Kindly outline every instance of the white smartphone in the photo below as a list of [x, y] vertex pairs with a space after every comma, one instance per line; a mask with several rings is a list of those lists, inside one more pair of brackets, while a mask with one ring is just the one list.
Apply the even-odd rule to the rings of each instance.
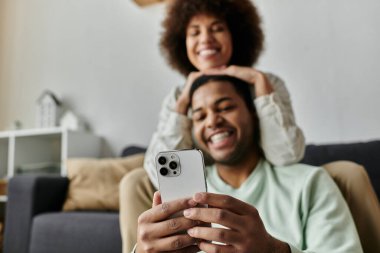
[[161, 194], [161, 198], [163, 202], [166, 202], [180, 198], [191, 197], [198, 192], [207, 192], [207, 186], [205, 178], [204, 165], [204, 160], [202, 152], [196, 149], [187, 149], [185, 150], [180, 150], [166, 151], [158, 153], [155, 159], [159, 185], [159, 190]]

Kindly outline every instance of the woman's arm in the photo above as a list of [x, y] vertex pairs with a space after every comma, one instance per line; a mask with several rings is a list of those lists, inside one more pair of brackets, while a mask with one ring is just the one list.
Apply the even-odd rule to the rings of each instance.
[[257, 97], [254, 101], [260, 122], [261, 140], [261, 145], [266, 157], [266, 159], [275, 165], [286, 165], [299, 162], [303, 158], [305, 146], [305, 139], [302, 131], [296, 124], [294, 115], [289, 94], [282, 80], [274, 75], [270, 74], [266, 74], [267, 77], [273, 88], [273, 92], [267, 95]]

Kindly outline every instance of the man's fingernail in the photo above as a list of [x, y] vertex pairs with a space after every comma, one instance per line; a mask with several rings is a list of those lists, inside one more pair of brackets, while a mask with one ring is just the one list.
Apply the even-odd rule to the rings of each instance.
[[203, 196], [202, 197], [202, 193], [196, 193], [194, 196], [195, 201], [201, 201]]
[[183, 213], [185, 217], [187, 217], [191, 215], [191, 210], [190, 209], [186, 209], [186, 211], [185, 209]]
[[188, 203], [189, 205], [194, 207], [195, 206], [198, 204], [192, 199], [190, 199]]
[[192, 230], [191, 228], [187, 230], [187, 232], [189, 235], [193, 235], [193, 228]]

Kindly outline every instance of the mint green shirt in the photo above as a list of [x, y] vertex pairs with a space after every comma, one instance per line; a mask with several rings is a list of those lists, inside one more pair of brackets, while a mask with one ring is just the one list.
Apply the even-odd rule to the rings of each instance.
[[265, 160], [261, 160], [251, 174], [239, 188], [233, 188], [222, 180], [219, 176], [215, 166], [206, 167], [208, 191], [212, 193], [220, 193], [229, 195], [248, 203], [257, 208], [267, 231], [276, 238], [289, 244], [292, 253], [306, 252], [323, 253], [358, 253], [363, 252], [352, 217], [346, 203], [334, 182], [323, 168], [299, 164], [288, 166], [274, 167]]

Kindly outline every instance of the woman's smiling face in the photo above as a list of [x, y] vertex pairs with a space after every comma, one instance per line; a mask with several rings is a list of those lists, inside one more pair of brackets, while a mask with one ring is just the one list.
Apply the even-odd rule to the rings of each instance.
[[201, 71], [207, 69], [223, 66], [228, 64], [231, 58], [233, 48], [231, 34], [229, 29], [225, 21], [219, 19], [214, 16], [205, 14], [200, 14], [193, 17], [188, 24], [186, 32], [186, 43], [187, 55], [190, 61], [194, 66], [196, 68]]

